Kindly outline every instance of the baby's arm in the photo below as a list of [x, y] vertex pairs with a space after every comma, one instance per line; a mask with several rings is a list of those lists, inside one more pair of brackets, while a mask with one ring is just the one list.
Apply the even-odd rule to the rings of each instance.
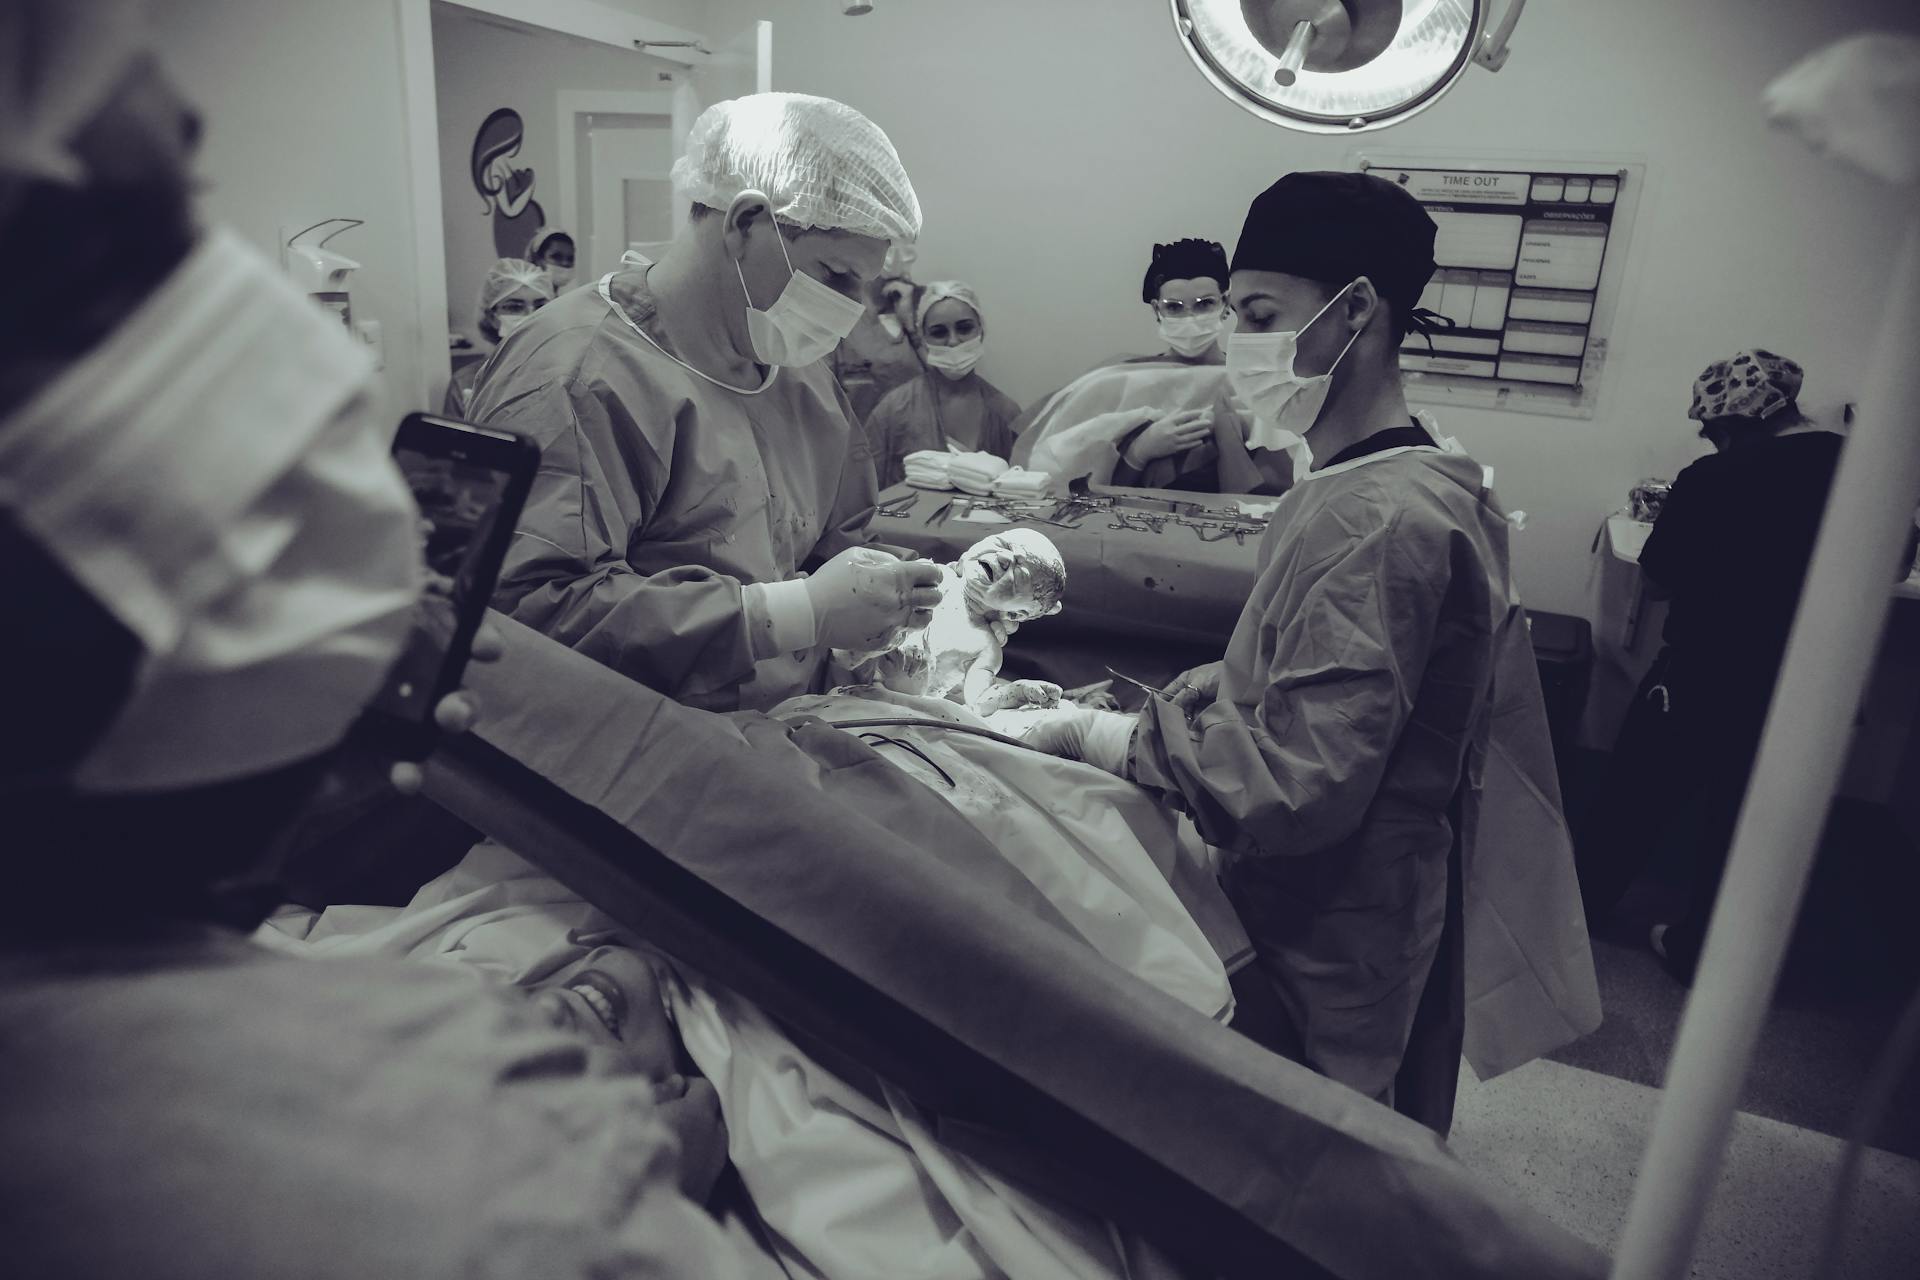
[[[1001, 662], [1001, 652], [999, 646], [986, 637], [987, 641], [966, 672], [961, 692], [962, 704], [983, 714], [1001, 708], [995, 696], [994, 684]], [[994, 705], [982, 705], [989, 701]]]
[[978, 714], [987, 715], [1000, 710], [1026, 705], [1051, 706], [1058, 704], [1062, 691], [1060, 686], [1048, 682], [1031, 680], [999, 681], [997, 677], [1004, 652], [998, 644], [989, 642], [968, 670], [962, 692], [964, 704]]

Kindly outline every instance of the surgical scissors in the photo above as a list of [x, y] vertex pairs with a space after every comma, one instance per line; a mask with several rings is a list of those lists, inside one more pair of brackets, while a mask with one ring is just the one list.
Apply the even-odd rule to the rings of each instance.
[[1160, 688], [1150, 685], [1145, 682], [1119, 672], [1110, 666], [1105, 667], [1111, 675], [1140, 689], [1152, 696], [1160, 698], [1170, 703], [1177, 702], [1172, 696], [1167, 694]]

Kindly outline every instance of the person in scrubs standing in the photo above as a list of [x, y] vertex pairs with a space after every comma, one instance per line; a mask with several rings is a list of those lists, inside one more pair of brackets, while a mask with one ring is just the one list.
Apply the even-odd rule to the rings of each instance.
[[[491, 267], [482, 281], [476, 324], [480, 334], [496, 347], [555, 296], [554, 285], [545, 270], [523, 259], [500, 258]], [[485, 359], [477, 356], [454, 371], [450, 379], [443, 410], [449, 417], [464, 418], [476, 380]]]
[[915, 329], [922, 346], [928, 372], [885, 395], [865, 424], [883, 489], [903, 481], [905, 456], [923, 450], [983, 452], [1008, 459], [1015, 440], [1009, 425], [1020, 414], [1018, 404], [978, 373], [977, 365], [984, 352], [985, 326], [978, 298], [971, 287], [957, 281], [938, 281], [921, 288], [915, 304]]
[[866, 285], [881, 272], [890, 241], [917, 236], [921, 210], [887, 136], [851, 107], [823, 98], [777, 92], [730, 100], [701, 114], [673, 177], [693, 208], [689, 223], [656, 262], [632, 264], [564, 295], [534, 316], [487, 364], [469, 412], [473, 421], [526, 434], [542, 448], [541, 467], [500, 579], [495, 605], [519, 620], [687, 704], [709, 709], [763, 709], [816, 687], [829, 649], [877, 650], [904, 627], [924, 626], [938, 597], [938, 570], [867, 546], [877, 490], [866, 442], [825, 359], [863, 314]]
[[542, 228], [533, 235], [529, 242], [526, 258], [547, 273], [553, 292], [557, 294], [571, 287], [576, 277], [576, 244], [569, 232], [559, 228]]
[[[1264, 540], [1257, 579], [1223, 660], [1189, 673], [1135, 716], [1067, 709], [1037, 723], [1028, 742], [1135, 779], [1193, 817], [1206, 841], [1226, 854], [1225, 884], [1257, 948], [1256, 979], [1243, 983], [1241, 1027], [1274, 1050], [1446, 1132], [1466, 1024], [1468, 936], [1483, 913], [1467, 894], [1549, 881], [1559, 889], [1505, 924], [1505, 937], [1537, 963], [1509, 965], [1504, 975], [1555, 972], [1529, 1018], [1557, 1005], [1554, 1033], [1597, 1021], [1597, 1000], [1554, 783], [1544, 713], [1509, 561], [1508, 520], [1491, 496], [1483, 469], [1408, 408], [1397, 363], [1403, 334], [1430, 321], [1414, 306], [1432, 273], [1435, 224], [1407, 191], [1367, 174], [1291, 173], [1253, 201], [1232, 263], [1231, 294], [1239, 322], [1226, 354], [1234, 389], [1255, 414], [1252, 439], [1291, 452], [1301, 476], [1280, 500]], [[1490, 748], [1506, 724], [1521, 725], [1537, 782], [1527, 790], [1551, 810], [1541, 824], [1562, 838], [1547, 844], [1480, 801]], [[1476, 1003], [1474, 1010], [1511, 1024], [1519, 1015]]]
[[[1686, 903], [1673, 922], [1654, 925], [1649, 942], [1676, 979], [1692, 980], [1844, 442], [1841, 436], [1805, 416], [1798, 404], [1804, 374], [1799, 363], [1762, 348], [1750, 348], [1708, 365], [1695, 381], [1687, 415], [1714, 450], [1679, 473], [1639, 559], [1650, 593], [1670, 600], [1661, 650], [1644, 678], [1616, 739], [1601, 800], [1580, 847], [1580, 881], [1590, 923], [1606, 921], [1651, 858], [1671, 848], [1685, 868]], [[1913, 562], [1910, 545], [1897, 574]]]

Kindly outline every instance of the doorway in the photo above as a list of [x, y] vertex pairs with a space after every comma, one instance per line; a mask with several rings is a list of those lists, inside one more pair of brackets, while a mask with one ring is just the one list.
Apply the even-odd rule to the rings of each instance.
[[402, 40], [418, 278], [414, 305], [423, 369], [418, 408], [439, 406], [454, 363], [481, 361], [491, 345], [476, 329], [479, 283], [496, 258], [523, 256], [535, 226], [566, 229], [576, 240], [576, 284], [613, 270], [630, 245], [655, 252], [675, 235], [687, 214], [672, 197], [670, 170], [700, 109], [717, 101], [770, 88], [771, 23], [760, 21], [726, 37], [678, 28], [643, 16], [644, 0], [579, 0], [563, 9], [537, 0], [395, 0]]

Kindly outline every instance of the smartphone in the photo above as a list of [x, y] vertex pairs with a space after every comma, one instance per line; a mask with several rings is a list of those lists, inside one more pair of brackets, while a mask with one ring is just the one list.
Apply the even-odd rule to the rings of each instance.
[[430, 577], [412, 633], [383, 688], [362, 719], [362, 730], [385, 750], [404, 759], [423, 759], [435, 740], [434, 710], [441, 699], [459, 687], [472, 643], [486, 609], [538, 465], [539, 448], [519, 435], [417, 412], [400, 423], [392, 452], [423, 516], [424, 555]]

